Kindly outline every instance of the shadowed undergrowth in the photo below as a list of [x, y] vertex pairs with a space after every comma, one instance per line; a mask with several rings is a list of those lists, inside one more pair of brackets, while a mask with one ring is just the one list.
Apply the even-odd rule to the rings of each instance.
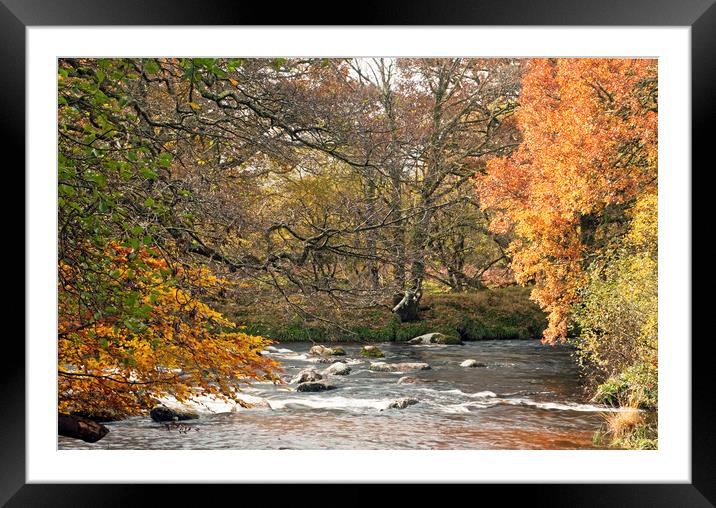
[[442, 293], [426, 294], [421, 303], [425, 307], [418, 322], [400, 323], [387, 306], [356, 310], [342, 315], [339, 325], [318, 320], [303, 318], [297, 314], [286, 313], [284, 308], [273, 309], [263, 306], [237, 306], [230, 311], [237, 321], [245, 326], [245, 333], [260, 335], [283, 342], [311, 341], [316, 342], [336, 342], [355, 341], [372, 342], [405, 341], [425, 333], [438, 332], [466, 341], [500, 339], [526, 339], [539, 338], [546, 325], [545, 316], [538, 306], [529, 300], [529, 289], [517, 286], [466, 293]]

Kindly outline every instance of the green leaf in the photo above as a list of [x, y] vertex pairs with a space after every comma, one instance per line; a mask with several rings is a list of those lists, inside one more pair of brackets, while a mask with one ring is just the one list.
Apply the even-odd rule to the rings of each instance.
[[160, 68], [156, 61], [152, 59], [145, 61], [144, 69], [146, 73], [157, 74], [160, 70]]
[[58, 192], [60, 196], [65, 195], [63, 196], [71, 197], [75, 196], [76, 192], [74, 188], [68, 185], [64, 184], [59, 184], [58, 187]]
[[140, 174], [145, 178], [149, 180], [155, 180], [158, 176], [156, 172], [155, 173], [152, 169], [145, 167], [140, 170]]
[[165, 167], [169, 167], [173, 157], [170, 153], [164, 152], [158, 156], [157, 160], [160, 166]]
[[103, 188], [107, 185], [107, 179], [105, 175], [98, 173], [93, 172], [89, 172], [84, 176], [91, 182], [95, 183], [98, 187]]

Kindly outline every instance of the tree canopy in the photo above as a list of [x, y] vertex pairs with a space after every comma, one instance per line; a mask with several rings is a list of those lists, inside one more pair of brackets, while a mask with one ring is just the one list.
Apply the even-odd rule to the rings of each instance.
[[467, 292], [516, 281], [530, 288], [532, 297], [549, 315], [543, 341], [577, 340], [583, 362], [595, 365], [605, 378], [644, 364], [656, 370], [657, 62], [649, 59], [297, 58], [71, 58], [58, 61], [58, 362], [60, 410], [89, 413], [102, 407], [136, 414], [164, 395], [183, 400], [199, 393], [234, 398], [243, 383], [258, 380], [278, 381], [278, 365], [260, 353], [271, 340], [251, 334], [232, 317], [233, 305], [242, 304], [344, 328], [348, 314], [369, 308], [393, 312], [398, 324], [420, 320], [425, 292]]
[[657, 64], [650, 60], [618, 59], [542, 59], [530, 61], [523, 79], [517, 123], [524, 140], [510, 157], [490, 160], [485, 176], [476, 179], [479, 194], [485, 206], [495, 211], [491, 226], [497, 232], [513, 231], [516, 237], [509, 247], [513, 270], [521, 283], [534, 283], [533, 296], [549, 314], [549, 324], [544, 337], [550, 342], [567, 337], [570, 308], [579, 299], [579, 289], [586, 284], [585, 270], [624, 236], [629, 220], [628, 211], [642, 194], [656, 192], [657, 168]]

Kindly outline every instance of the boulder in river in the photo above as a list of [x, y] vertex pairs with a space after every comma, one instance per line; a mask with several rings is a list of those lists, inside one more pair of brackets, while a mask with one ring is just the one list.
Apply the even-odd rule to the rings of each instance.
[[109, 429], [97, 422], [86, 418], [59, 413], [58, 416], [58, 434], [64, 436], [82, 440], [86, 442], [95, 443], [109, 433]]
[[429, 364], [420, 362], [387, 363], [385, 362], [375, 362], [370, 365], [369, 369], [373, 371], [382, 372], [401, 372], [417, 370], [427, 370], [431, 368]]
[[323, 378], [322, 374], [314, 369], [304, 369], [291, 379], [290, 384], [298, 384], [306, 382], [312, 382], [319, 381]]
[[336, 387], [332, 385], [328, 384], [324, 382], [319, 381], [317, 382], [306, 382], [298, 385], [296, 390], [299, 392], [317, 392], [335, 389]]
[[485, 364], [473, 359], [467, 359], [461, 363], [460, 366], [463, 367], [467, 368], [476, 367], [486, 367], [486, 365]]
[[328, 347], [320, 345], [314, 345], [309, 349], [309, 354], [316, 356], [320, 356], [324, 357], [329, 356], [342, 356], [346, 355], [346, 354], [343, 348], [338, 346], [334, 347]]
[[363, 346], [360, 351], [360, 356], [372, 358], [380, 358], [385, 357], [383, 353], [377, 346], [369, 345], [367, 346]]
[[321, 356], [310, 360], [316, 363], [325, 364], [331, 364], [333, 363], [342, 362], [343, 360], [339, 358], [331, 357], [325, 357]]
[[327, 347], [319, 345], [315, 345], [310, 348], [309, 353], [309, 354], [319, 356], [323, 356], [321, 355], [327, 354], [326, 351]]
[[406, 397], [397, 400], [389, 404], [388, 409], [404, 409], [411, 405], [417, 404], [419, 402], [417, 399]]
[[238, 405], [234, 407], [233, 411], [237, 411], [241, 409], [273, 409], [267, 399], [253, 395], [241, 392], [239, 393], [235, 393], [233, 397], [237, 401]]
[[438, 332], [433, 332], [416, 337], [407, 341], [408, 344], [414, 345], [418, 344], [422, 345], [433, 344], [462, 344], [459, 338], [453, 336], [449, 336]]
[[272, 409], [272, 408], [270, 404], [267, 399], [263, 399], [258, 401], [253, 402], [249, 402], [250, 406], [250, 408], [255, 409]]
[[332, 364], [321, 372], [324, 375], [346, 375], [351, 372], [351, 368], [346, 364], [342, 362], [337, 362]]
[[162, 405], [157, 405], [150, 412], [151, 419], [157, 422], [176, 421], [189, 420], [198, 418], [198, 414], [189, 410], [172, 408]]

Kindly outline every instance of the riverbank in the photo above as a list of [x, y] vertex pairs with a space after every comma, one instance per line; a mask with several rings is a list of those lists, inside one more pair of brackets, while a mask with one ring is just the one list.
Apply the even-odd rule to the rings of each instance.
[[337, 324], [303, 317], [297, 313], [263, 306], [258, 310], [255, 304], [234, 304], [225, 310], [237, 322], [245, 326], [246, 333], [259, 335], [281, 342], [374, 342], [404, 342], [423, 334], [437, 332], [466, 341], [524, 339], [540, 338], [546, 324], [545, 315], [529, 297], [530, 289], [518, 286], [512, 286], [466, 293], [429, 293], [424, 296], [421, 303], [423, 309], [418, 322], [400, 323], [387, 305], [368, 309], [354, 309]]

